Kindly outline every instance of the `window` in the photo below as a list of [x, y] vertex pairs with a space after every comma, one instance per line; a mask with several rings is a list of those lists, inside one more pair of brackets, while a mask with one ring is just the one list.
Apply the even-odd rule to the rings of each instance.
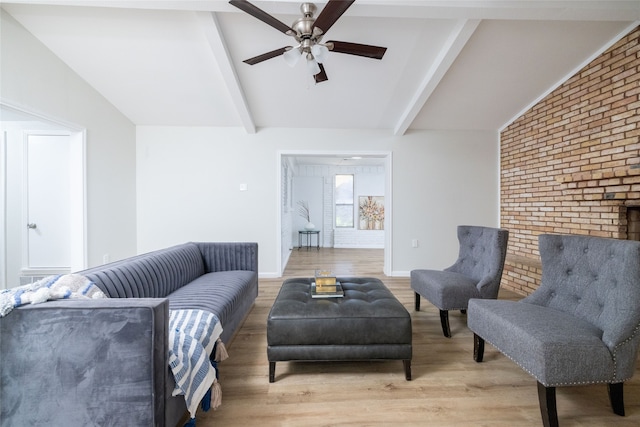
[[354, 175], [335, 175], [335, 227], [354, 227]]

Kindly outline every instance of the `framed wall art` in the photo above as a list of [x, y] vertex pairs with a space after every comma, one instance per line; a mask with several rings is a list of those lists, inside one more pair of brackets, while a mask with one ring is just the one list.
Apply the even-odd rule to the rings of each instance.
[[384, 230], [384, 196], [359, 196], [359, 215], [358, 228], [361, 230]]

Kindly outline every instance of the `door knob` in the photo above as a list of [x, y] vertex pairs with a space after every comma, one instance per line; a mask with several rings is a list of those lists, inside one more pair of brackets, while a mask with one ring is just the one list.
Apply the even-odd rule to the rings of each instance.
[[27, 226], [28, 229], [36, 229], [37, 227], [38, 226], [34, 223], [28, 223]]

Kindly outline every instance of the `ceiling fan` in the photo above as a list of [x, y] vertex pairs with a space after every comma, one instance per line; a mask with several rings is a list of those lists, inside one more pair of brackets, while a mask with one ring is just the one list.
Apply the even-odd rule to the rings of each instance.
[[312, 17], [318, 8], [312, 3], [302, 3], [300, 10], [304, 16], [294, 21], [290, 27], [246, 0], [231, 0], [229, 3], [287, 35], [293, 37], [298, 44], [294, 46], [286, 46], [243, 61], [251, 66], [264, 61], [282, 55], [286, 63], [293, 67], [302, 57], [306, 58], [308, 71], [314, 76], [316, 83], [328, 80], [323, 64], [328, 55], [329, 51], [377, 59], [381, 59], [388, 48], [333, 40], [325, 43], [321, 43], [322, 38], [333, 25], [351, 5], [356, 0], [330, 0], [316, 18]]

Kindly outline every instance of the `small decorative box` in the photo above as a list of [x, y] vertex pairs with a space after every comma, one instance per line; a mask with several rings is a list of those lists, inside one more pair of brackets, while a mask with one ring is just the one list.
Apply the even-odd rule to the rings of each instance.
[[325, 270], [319, 269], [315, 271], [315, 284], [317, 288], [330, 287], [335, 289], [336, 285], [336, 278], [334, 274], [329, 270]]

